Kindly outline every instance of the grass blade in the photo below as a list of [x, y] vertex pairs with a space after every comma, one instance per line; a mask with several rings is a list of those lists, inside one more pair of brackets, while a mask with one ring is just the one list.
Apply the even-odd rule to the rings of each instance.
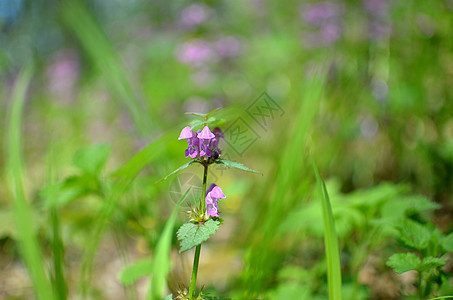
[[322, 213], [323, 217], [324, 233], [325, 246], [327, 262], [327, 272], [328, 280], [329, 300], [341, 300], [342, 295], [341, 290], [341, 266], [340, 262], [338, 241], [337, 239], [335, 227], [335, 222], [332, 211], [328, 193], [324, 181], [320, 175], [317, 167], [313, 158], [310, 156], [318, 187], [320, 191], [321, 195]]
[[171, 246], [172, 235], [177, 213], [181, 204], [184, 200], [190, 190], [190, 187], [181, 197], [174, 209], [170, 217], [165, 226], [161, 236], [156, 247], [153, 266], [152, 269], [152, 276], [150, 284], [150, 288], [147, 299], [152, 300], [158, 300], [162, 299], [163, 289], [164, 283], [166, 279], [168, 273], [170, 269], [170, 259], [169, 255]]
[[21, 147], [21, 131], [22, 115], [25, 99], [26, 91], [32, 76], [32, 69], [30, 67], [22, 70], [14, 87], [8, 123], [8, 142], [7, 147], [8, 151], [7, 156], [7, 168], [9, 185], [12, 193], [14, 218], [17, 231], [19, 249], [28, 269], [30, 277], [32, 281], [35, 293], [37, 298], [42, 300], [53, 299], [52, 290], [43, 265], [43, 258], [34, 227], [34, 217], [33, 212], [26, 200], [23, 185], [23, 165]]
[[120, 101], [126, 106], [137, 128], [143, 133], [148, 132], [150, 118], [146, 114], [130, 83], [129, 77], [115, 51], [113, 46], [101, 28], [96, 22], [90, 12], [81, 1], [67, 0], [61, 2], [61, 11], [62, 21], [73, 33], [80, 42], [87, 55], [101, 72], [110, 88], [113, 92], [112, 94], [118, 96]]
[[50, 221], [52, 232], [51, 242], [53, 263], [53, 273], [52, 282], [55, 298], [61, 300], [67, 299], [67, 284], [64, 275], [63, 267], [64, 261], [64, 249], [63, 242], [61, 237], [60, 220], [58, 212], [57, 195], [58, 191], [56, 187], [55, 176], [53, 165], [53, 149], [49, 153], [47, 160], [48, 185], [53, 188], [47, 195], [47, 199], [44, 200], [50, 204]]
[[[286, 218], [302, 197], [303, 192], [294, 193], [309, 186], [308, 162], [304, 158], [307, 151], [313, 124], [318, 113], [321, 99], [323, 94], [325, 75], [319, 74], [302, 84], [300, 88], [291, 98], [303, 100], [292, 103], [293, 109], [297, 109], [292, 126], [287, 128], [288, 142], [279, 146], [278, 159], [275, 165], [277, 171], [275, 175], [266, 174], [268, 181], [276, 181], [274, 185], [263, 185], [262, 192], [255, 197], [260, 200], [259, 204], [262, 209], [252, 218], [253, 222], [245, 239], [250, 246], [250, 251], [246, 254], [244, 271], [242, 277], [242, 284], [246, 298], [257, 298], [271, 282], [270, 278], [274, 278], [284, 261], [287, 248], [275, 247], [282, 243], [278, 230], [282, 219]], [[244, 208], [245, 212], [253, 207]]]

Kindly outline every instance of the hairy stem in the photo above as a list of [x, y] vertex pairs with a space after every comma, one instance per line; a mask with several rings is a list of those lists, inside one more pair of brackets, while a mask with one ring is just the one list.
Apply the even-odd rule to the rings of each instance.
[[[192, 273], [189, 291], [189, 299], [193, 300], [194, 299], [194, 294], [196, 286], [197, 275], [198, 271], [199, 260], [201, 249], [201, 244], [199, 244], [196, 248], [194, 258], [193, 268]], [[204, 164], [203, 186], [202, 193], [200, 201], [201, 213], [206, 214], [206, 207], [205, 198], [207, 187], [206, 188], [207, 180], [207, 176], [208, 166]]]

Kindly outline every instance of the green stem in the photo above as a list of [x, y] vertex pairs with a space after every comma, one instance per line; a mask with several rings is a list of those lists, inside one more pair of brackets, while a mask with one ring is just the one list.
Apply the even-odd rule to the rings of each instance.
[[[196, 248], [194, 259], [193, 267], [190, 285], [189, 292], [189, 299], [193, 300], [194, 298], [194, 294], [196, 286], [197, 275], [198, 271], [199, 260], [201, 249], [201, 244], [199, 244]], [[207, 179], [208, 165], [204, 165], [203, 186], [202, 193], [200, 201], [201, 212], [204, 216], [206, 213], [206, 207], [205, 198], [207, 187], [206, 188], [207, 183]]]
[[191, 300], [194, 299], [194, 295], [196, 284], [198, 268], [199, 260], [201, 249], [201, 244], [199, 244], [196, 248], [194, 259], [192, 275], [191, 280], [189, 291], [189, 296]]
[[206, 206], [205, 199], [207, 187], [206, 185], [207, 183], [207, 179], [208, 165], [204, 165], [203, 185], [202, 193], [201, 202], [202, 213], [205, 214], [206, 212]]

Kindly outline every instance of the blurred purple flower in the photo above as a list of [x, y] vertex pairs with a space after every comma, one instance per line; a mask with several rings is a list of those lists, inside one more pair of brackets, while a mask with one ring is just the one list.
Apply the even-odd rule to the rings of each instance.
[[367, 14], [368, 18], [368, 35], [370, 39], [377, 40], [384, 38], [389, 36], [391, 32], [390, 19], [390, 4], [389, 0], [363, 0], [363, 6]]
[[301, 5], [301, 19], [314, 30], [306, 34], [308, 38], [308, 42], [313, 46], [329, 45], [341, 38], [343, 29], [342, 27], [343, 7], [341, 4], [328, 1], [323, 2], [306, 4]]
[[74, 88], [78, 80], [80, 71], [79, 68], [79, 64], [77, 56], [73, 53], [69, 51], [62, 51], [57, 54], [52, 60], [47, 68], [47, 75], [49, 83], [49, 89], [54, 95], [60, 99], [69, 99], [73, 96], [74, 92]]
[[206, 193], [205, 202], [206, 200], [206, 207], [208, 214], [212, 217], [219, 217], [218, 200], [221, 199], [226, 198], [226, 197], [220, 187], [218, 187], [215, 183], [211, 184]]
[[389, 1], [387, 0], [363, 0], [363, 5], [365, 9], [370, 15], [384, 17], [388, 17], [389, 15]]
[[239, 40], [232, 36], [226, 36], [219, 38], [214, 44], [214, 48], [220, 57], [228, 58], [229, 57], [235, 57], [239, 55], [241, 49], [241, 45], [239, 41]]
[[194, 27], [198, 26], [203, 23], [209, 18], [210, 12], [209, 7], [203, 4], [193, 4], [183, 9], [185, 10], [181, 12], [179, 24], [185, 29], [190, 29]]
[[341, 18], [342, 6], [337, 3], [326, 1], [325, 2], [321, 2], [314, 4], [306, 4], [302, 5], [302, 9], [301, 18], [311, 26], [321, 26], [328, 23], [331, 23], [336, 20]]
[[203, 40], [196, 39], [190, 41], [183, 44], [178, 47], [176, 55], [178, 60], [182, 63], [191, 65], [200, 66], [207, 62], [211, 61], [215, 59], [215, 52], [211, 49], [211, 45]]
[[322, 39], [326, 44], [330, 44], [334, 42], [340, 38], [342, 33], [342, 28], [334, 24], [328, 24], [323, 27], [322, 26], [321, 33]]

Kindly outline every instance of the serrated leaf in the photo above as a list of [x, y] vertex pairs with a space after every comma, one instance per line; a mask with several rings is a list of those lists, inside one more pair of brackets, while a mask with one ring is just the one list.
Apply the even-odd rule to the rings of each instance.
[[133, 284], [140, 278], [148, 275], [151, 274], [152, 270], [152, 263], [151, 261], [148, 257], [147, 259], [141, 260], [134, 263], [126, 267], [120, 272], [119, 276], [119, 280], [125, 285], [129, 285]]
[[182, 225], [179, 229], [177, 233], [178, 240], [180, 240], [180, 253], [189, 250], [207, 240], [213, 234], [219, 229], [220, 221], [211, 219], [210, 219], [204, 223], [200, 224], [196, 224], [188, 222]]
[[394, 254], [387, 260], [386, 265], [391, 267], [394, 268], [395, 272], [399, 274], [412, 270], [416, 270], [420, 265], [421, 261], [420, 260], [415, 254], [411, 253], [396, 253], [398, 254]]
[[443, 238], [442, 243], [442, 247], [443, 247], [445, 251], [449, 252], [453, 252], [453, 233], [450, 233], [450, 234]]
[[110, 146], [102, 144], [98, 145], [93, 145], [82, 148], [78, 150], [75, 154], [73, 158], [73, 162], [75, 166], [82, 170], [83, 172], [91, 174], [98, 174], [104, 166], [107, 161], [109, 155], [111, 150]]
[[196, 161], [194, 160], [192, 161], [191, 161], [183, 165], [169, 174], [163, 178], [157, 181], [156, 183], [158, 183], [165, 180], [172, 175], [188, 167], [193, 163]]
[[221, 158], [214, 161], [214, 162], [219, 165], [225, 166], [225, 167], [238, 169], [249, 172], [260, 174], [262, 174], [262, 173], [249, 168], [240, 163], [224, 159]]
[[431, 235], [430, 231], [424, 226], [414, 221], [407, 219], [405, 219], [400, 222], [396, 226], [400, 233], [399, 237], [407, 246], [412, 247], [419, 250], [425, 249], [428, 245]]
[[438, 209], [442, 206], [441, 205], [437, 203], [432, 201], [426, 197], [422, 196], [413, 196], [407, 198], [408, 205], [407, 209], [419, 212], [434, 210]]
[[424, 258], [423, 259], [420, 266], [418, 270], [421, 271], [422, 271], [439, 267], [444, 265], [445, 263], [445, 261], [439, 258], [431, 257], [432, 256]]

